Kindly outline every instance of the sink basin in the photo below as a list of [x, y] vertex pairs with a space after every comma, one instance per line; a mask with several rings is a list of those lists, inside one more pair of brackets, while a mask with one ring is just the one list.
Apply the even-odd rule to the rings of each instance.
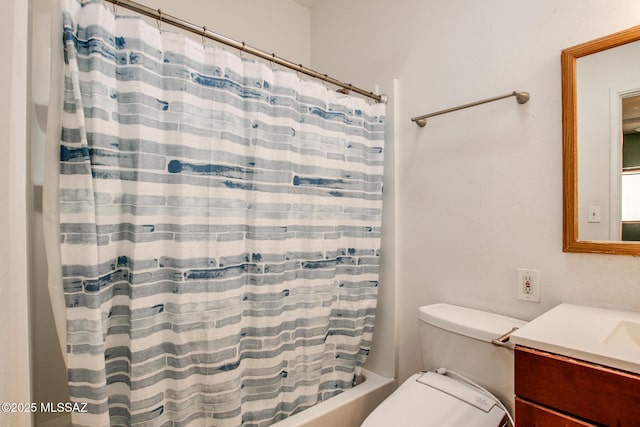
[[531, 321], [511, 335], [510, 341], [515, 344], [563, 355], [598, 364], [640, 374], [640, 312], [605, 309], [564, 303], [557, 306]]
[[627, 321], [620, 321], [608, 337], [604, 341], [606, 344], [616, 346], [623, 349], [626, 348], [634, 348], [632, 347], [640, 348], [640, 323]]

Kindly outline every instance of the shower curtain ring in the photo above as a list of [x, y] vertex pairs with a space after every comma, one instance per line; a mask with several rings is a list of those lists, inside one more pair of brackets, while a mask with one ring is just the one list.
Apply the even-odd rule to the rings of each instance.
[[113, 12], [114, 16], [117, 15], [117, 11], [119, 4], [119, 0], [116, 0], [116, 2], [112, 4], [113, 8]]
[[160, 33], [162, 33], [161, 22], [162, 24], [162, 13], [161, 9], [158, 9], [157, 11], [159, 16], [157, 20], [157, 26]]
[[205, 45], [206, 30], [206, 26], [203, 26], [202, 29], [203, 29], [202, 36], [202, 43], [203, 47], [207, 47]]

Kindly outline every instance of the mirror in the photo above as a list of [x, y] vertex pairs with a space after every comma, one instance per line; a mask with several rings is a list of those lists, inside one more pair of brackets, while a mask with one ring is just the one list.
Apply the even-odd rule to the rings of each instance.
[[640, 26], [591, 41], [563, 50], [561, 54], [563, 142], [563, 251], [568, 252], [583, 252], [634, 255], [640, 255], [640, 241], [637, 241], [635, 227], [640, 225], [635, 206], [640, 205], [640, 191], [636, 178], [640, 178], [640, 170], [629, 159], [636, 155], [627, 153], [635, 150], [633, 140], [640, 139], [640, 104], [636, 103], [640, 94]]

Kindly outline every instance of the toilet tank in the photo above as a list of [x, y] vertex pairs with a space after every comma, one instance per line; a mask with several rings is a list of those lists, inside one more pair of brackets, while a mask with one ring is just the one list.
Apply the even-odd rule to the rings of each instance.
[[526, 322], [509, 317], [462, 307], [442, 303], [419, 307], [419, 325], [423, 366], [425, 370], [434, 371], [441, 367], [461, 374], [489, 390], [499, 398], [511, 412], [513, 411], [514, 389], [514, 362], [513, 351], [508, 348], [494, 345], [490, 342], [515, 328], [523, 326]]

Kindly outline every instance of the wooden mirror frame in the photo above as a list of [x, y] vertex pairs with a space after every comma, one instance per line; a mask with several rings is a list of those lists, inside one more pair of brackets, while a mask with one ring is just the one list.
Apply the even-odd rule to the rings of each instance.
[[629, 29], [568, 48], [561, 52], [562, 94], [563, 152], [563, 252], [598, 253], [640, 256], [640, 242], [595, 241], [583, 240], [578, 240], [578, 155], [576, 72], [576, 60], [581, 57], [640, 40], [640, 25]]

